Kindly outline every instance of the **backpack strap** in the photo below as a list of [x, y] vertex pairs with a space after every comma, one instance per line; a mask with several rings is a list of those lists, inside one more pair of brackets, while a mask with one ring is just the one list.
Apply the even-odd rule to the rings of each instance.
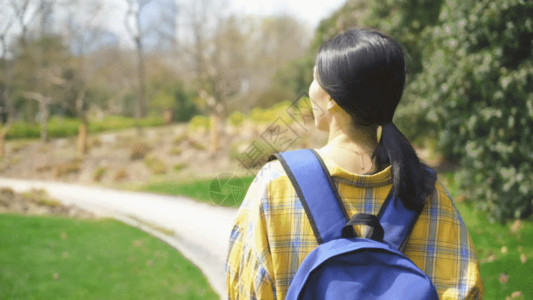
[[416, 222], [420, 213], [420, 211], [413, 210], [406, 207], [401, 199], [394, 197], [391, 191], [381, 208], [378, 214], [378, 217], [385, 233], [383, 240], [399, 250], [401, 251]]
[[[393, 196], [392, 189], [377, 215], [385, 232], [384, 241], [388, 243], [397, 249], [402, 251], [409, 236], [422, 210], [414, 210], [406, 207], [403, 201], [399, 198]], [[426, 166], [425, 169], [428, 173], [432, 174], [436, 171]]]
[[274, 154], [280, 161], [292, 183], [307, 215], [318, 243], [321, 244], [342, 237], [342, 231], [349, 219], [341, 200], [324, 163], [318, 154], [314, 149], [298, 149], [300, 150], [288, 151]]
[[[302, 149], [277, 153], [270, 157], [270, 161], [275, 156], [280, 161], [292, 183], [307, 215], [317, 240], [321, 244], [342, 237], [342, 232], [349, 219], [337, 190], [326, 167], [319, 154], [313, 149]], [[394, 197], [391, 191], [377, 215], [384, 230], [383, 240], [397, 249], [402, 249], [415, 224], [420, 212], [407, 208], [401, 199]]]

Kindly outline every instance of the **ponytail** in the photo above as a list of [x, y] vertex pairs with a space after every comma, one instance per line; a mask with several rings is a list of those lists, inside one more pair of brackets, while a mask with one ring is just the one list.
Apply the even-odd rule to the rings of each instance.
[[374, 158], [379, 168], [389, 164], [392, 165], [393, 195], [402, 199], [406, 206], [413, 209], [420, 210], [433, 191], [437, 174], [420, 161], [410, 143], [392, 122], [395, 110], [402, 96], [405, 80], [405, 65], [403, 47], [391, 37], [374, 29], [356, 29], [352, 28], [336, 36], [322, 45], [316, 59], [317, 74], [316, 78], [321, 87], [331, 96], [333, 100], [351, 116], [353, 120], [362, 124], [377, 125], [382, 125], [382, 132], [379, 144], [374, 153]]
[[382, 126], [381, 136], [378, 147], [376, 149], [375, 155], [380, 165], [386, 164], [390, 164], [392, 169], [392, 177], [393, 183], [392, 190], [393, 196], [400, 198], [408, 208], [419, 210], [423, 208], [427, 198], [433, 191], [436, 180], [436, 173], [423, 163], [419, 159], [415, 151], [407, 139], [392, 122]]

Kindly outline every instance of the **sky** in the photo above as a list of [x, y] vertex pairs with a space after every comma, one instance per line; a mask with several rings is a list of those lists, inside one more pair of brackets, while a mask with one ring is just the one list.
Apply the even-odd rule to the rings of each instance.
[[[317, 27], [321, 20], [327, 17], [342, 5], [346, 0], [313, 1], [303, 0], [226, 0], [229, 5], [229, 10], [238, 13], [242, 13], [263, 16], [286, 13], [287, 14], [293, 15], [307, 23], [311, 30]], [[127, 33], [122, 20], [124, 17], [126, 5], [124, 0], [104, 0], [104, 13], [100, 18], [107, 28], [121, 37], [121, 40], [127, 40]], [[182, 1], [196, 1], [194, 0], [179, 0], [178, 3]]]
[[[230, 12], [266, 16], [280, 14], [288, 14], [296, 17], [308, 24], [311, 33], [316, 28], [321, 20], [329, 16], [347, 0], [311, 1], [305, 0], [223, 0], [228, 4], [229, 8], [226, 10]], [[63, 19], [67, 20], [70, 17], [82, 22], [88, 22], [96, 24], [108, 30], [109, 36], [115, 36], [115, 38], [120, 44], [132, 46], [132, 42], [125, 27], [124, 19], [127, 11], [126, 0], [93, 0], [88, 2], [82, 1], [78, 2], [79, 8], [74, 6], [75, 10], [70, 10], [56, 11], [56, 19]], [[98, 5], [99, 2], [102, 6], [97, 14], [91, 14], [91, 5]], [[15, 37], [21, 29], [14, 25], [9, 36]], [[157, 0], [162, 2], [175, 1], [179, 4], [198, 0]], [[146, 11], [147, 15], [151, 14], [150, 9], [155, 14], [156, 6], [152, 5]], [[0, 9], [0, 18], [3, 18], [3, 13]], [[157, 21], [152, 24], [157, 26]], [[158, 18], [149, 18], [153, 20]]]
[[334, 11], [339, 8], [346, 0], [311, 1], [306, 0], [229, 0], [232, 6], [235, 11], [242, 11], [248, 13], [263, 15], [282, 13], [288, 13], [293, 15], [306, 22], [311, 26], [315, 28], [323, 18], [327, 17]]

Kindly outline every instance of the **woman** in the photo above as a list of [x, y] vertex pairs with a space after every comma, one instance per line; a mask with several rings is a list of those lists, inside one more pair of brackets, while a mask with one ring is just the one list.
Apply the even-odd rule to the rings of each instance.
[[[324, 161], [333, 179], [348, 214], [365, 213], [376, 214], [390, 191], [400, 197], [408, 207], [422, 211], [403, 250], [404, 254], [432, 279], [441, 299], [473, 299], [482, 297], [483, 289], [474, 247], [459, 213], [445, 189], [419, 160], [411, 145], [391, 121], [402, 94], [405, 81], [404, 55], [401, 46], [389, 36], [372, 29], [350, 29], [322, 45], [317, 56], [314, 71], [314, 80], [310, 86], [309, 95], [315, 111], [324, 111], [315, 115], [315, 124], [318, 129], [330, 132], [327, 144], [317, 151]], [[265, 164], [250, 187], [237, 216], [230, 240], [230, 247], [226, 270], [229, 299], [284, 299], [295, 272], [307, 254], [318, 245], [309, 222], [292, 186], [278, 160]], [[362, 237], [361, 228], [356, 228], [358, 235]], [[382, 133], [378, 141], [378, 130]]]

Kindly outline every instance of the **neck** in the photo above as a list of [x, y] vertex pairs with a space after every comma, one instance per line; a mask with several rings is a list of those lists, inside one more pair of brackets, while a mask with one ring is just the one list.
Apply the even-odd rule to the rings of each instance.
[[376, 165], [372, 158], [373, 153], [378, 144], [377, 135], [377, 126], [356, 126], [351, 122], [351, 118], [336, 118], [334, 117], [329, 120], [329, 135], [327, 144], [321, 150], [326, 155], [335, 161], [339, 165], [355, 173], [362, 174], [369, 174], [376, 170]]
[[339, 119], [337, 118], [332, 118], [329, 128], [329, 133], [327, 145], [331, 147], [337, 147], [347, 149], [362, 154], [367, 153], [371, 156], [378, 144], [377, 133], [377, 126], [366, 126], [360, 125], [355, 127], [350, 118]]

